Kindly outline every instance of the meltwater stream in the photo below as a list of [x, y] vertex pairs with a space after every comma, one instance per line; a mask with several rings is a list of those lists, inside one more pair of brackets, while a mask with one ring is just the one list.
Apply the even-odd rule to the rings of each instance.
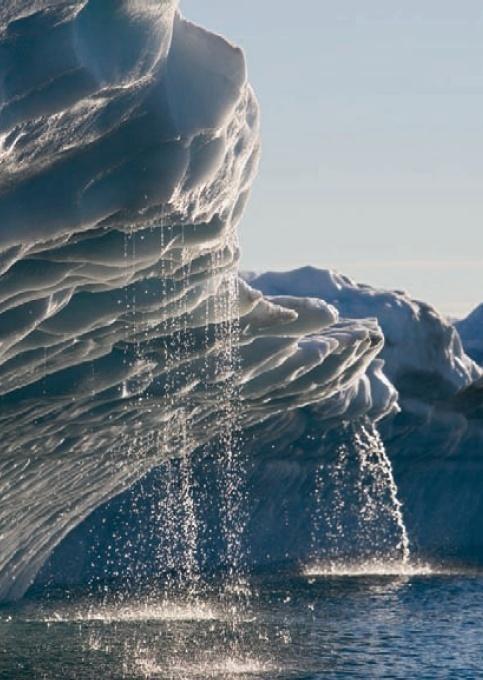
[[410, 543], [391, 463], [388, 457], [382, 440], [375, 425], [368, 421], [349, 428], [332, 456], [318, 466], [316, 470], [314, 513], [311, 535], [311, 559], [304, 572], [308, 574], [336, 574], [343, 575], [372, 574], [402, 574], [417, 567], [411, 564]]

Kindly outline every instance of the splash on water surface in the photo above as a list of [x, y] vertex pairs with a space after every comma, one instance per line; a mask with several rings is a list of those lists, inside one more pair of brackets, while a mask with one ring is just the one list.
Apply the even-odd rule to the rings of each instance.
[[303, 569], [303, 574], [308, 577], [345, 577], [392, 576], [397, 577], [402, 576], [406, 577], [421, 576], [430, 576], [445, 573], [442, 569], [427, 563], [396, 561], [383, 561], [376, 559], [359, 562], [330, 561], [326, 562], [315, 562], [308, 565]]

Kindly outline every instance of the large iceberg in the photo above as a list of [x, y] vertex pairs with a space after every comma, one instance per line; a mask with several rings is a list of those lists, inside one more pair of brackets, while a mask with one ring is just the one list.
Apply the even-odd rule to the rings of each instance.
[[375, 319], [343, 320], [335, 307], [318, 296], [303, 299], [290, 292], [270, 300], [237, 277], [238, 247], [236, 231], [256, 169], [260, 149], [257, 101], [247, 81], [244, 56], [237, 47], [180, 17], [175, 0], [6, 0], [0, 6], [0, 411], [0, 600], [21, 597], [56, 545], [97, 508], [125, 490], [166, 459], [187, 454], [229, 427], [234, 396], [240, 399], [239, 428], [261, 428], [278, 416], [296, 422], [305, 407], [317, 410], [320, 429], [357, 418], [378, 419], [396, 409], [396, 391], [383, 374], [379, 355], [384, 337]]

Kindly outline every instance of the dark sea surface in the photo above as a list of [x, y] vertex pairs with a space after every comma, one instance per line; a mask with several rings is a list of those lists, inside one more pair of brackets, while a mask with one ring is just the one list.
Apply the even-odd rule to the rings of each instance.
[[483, 678], [483, 573], [434, 572], [424, 569], [408, 569], [406, 574], [366, 574], [363, 569], [329, 574], [317, 568], [302, 574], [261, 576], [251, 583], [252, 594], [247, 598], [243, 587], [236, 593], [211, 586], [199, 595], [153, 593], [127, 597], [54, 591], [31, 596], [18, 605], [0, 608], [0, 679], [89, 679], [106, 680], [126, 678], [200, 679], [215, 678], [315, 679], [324, 678]]

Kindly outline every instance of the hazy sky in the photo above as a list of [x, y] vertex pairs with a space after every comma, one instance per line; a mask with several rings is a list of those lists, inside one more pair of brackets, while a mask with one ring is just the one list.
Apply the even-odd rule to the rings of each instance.
[[361, 281], [410, 291], [413, 295], [436, 304], [444, 312], [461, 315], [483, 300], [483, 2], [477, 0], [308, 0], [180, 0], [184, 15], [232, 39], [246, 50], [250, 79], [256, 90], [262, 109], [263, 157], [259, 175], [241, 230], [244, 269], [285, 269], [307, 264], [337, 269]]

